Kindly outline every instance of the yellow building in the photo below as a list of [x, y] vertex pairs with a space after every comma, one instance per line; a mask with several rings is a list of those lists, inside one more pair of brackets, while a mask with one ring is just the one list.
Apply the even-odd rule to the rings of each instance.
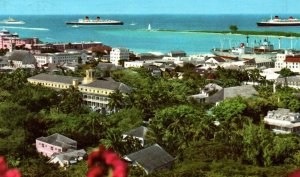
[[69, 76], [56, 75], [46, 74], [44, 73], [36, 75], [32, 77], [28, 78], [28, 82], [35, 84], [39, 84], [43, 86], [55, 89], [67, 89], [72, 86], [78, 89], [82, 94], [83, 99], [85, 103], [90, 106], [94, 110], [102, 110], [109, 111], [108, 107], [109, 99], [109, 94], [114, 92], [115, 90], [119, 90], [123, 93], [129, 93], [131, 90], [131, 88], [121, 82], [117, 82], [111, 78], [106, 78], [96, 79], [94, 70], [91, 69], [86, 71], [86, 77], [82, 78]]

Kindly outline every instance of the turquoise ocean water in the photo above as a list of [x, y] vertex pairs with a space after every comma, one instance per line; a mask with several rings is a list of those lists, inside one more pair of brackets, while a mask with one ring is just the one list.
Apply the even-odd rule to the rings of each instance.
[[[158, 51], [164, 53], [173, 50], [184, 50], [190, 54], [203, 53], [208, 53], [211, 48], [223, 46], [225, 48], [236, 46], [240, 43], [247, 41], [244, 35], [234, 35], [195, 33], [181, 32], [180, 30], [227, 30], [230, 25], [237, 25], [240, 30], [276, 31], [295, 32], [300, 32], [300, 27], [274, 27], [262, 28], [256, 26], [256, 22], [270, 17], [265, 15], [98, 15], [105, 19], [111, 19], [124, 21], [124, 25], [120, 26], [81, 26], [76, 28], [71, 25], [65, 25], [66, 21], [75, 21], [80, 18], [84, 18], [85, 15], [69, 15], [65, 16], [59, 15], [31, 16], [10, 16], [27, 23], [23, 25], [8, 25], [0, 24], [0, 28], [4, 28], [12, 32], [17, 32], [22, 37], [36, 37], [45, 42], [70, 42], [93, 41], [100, 41], [107, 45], [114, 47], [125, 47], [136, 52]], [[281, 38], [281, 46], [284, 48], [292, 48], [300, 49], [300, 42], [298, 38]], [[258, 37], [250, 36], [249, 42], [251, 46], [263, 39], [267, 36], [260, 36]], [[278, 37], [270, 37], [269, 39], [277, 48], [278, 44]], [[155, 31], [159, 29], [179, 30], [178, 32], [165, 32]], [[7, 16], [0, 16], [0, 20], [9, 18]], [[146, 30], [151, 23], [152, 31]], [[287, 18], [292, 14], [280, 16]], [[96, 15], [90, 15], [90, 18], [96, 18]], [[300, 15], [292, 15], [299, 18]]]

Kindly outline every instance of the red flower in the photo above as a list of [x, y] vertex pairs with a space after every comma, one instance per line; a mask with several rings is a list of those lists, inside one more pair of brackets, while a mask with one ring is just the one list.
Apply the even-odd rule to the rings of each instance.
[[119, 159], [120, 160], [116, 160], [114, 163], [113, 177], [127, 177], [127, 163], [126, 163], [123, 161]]
[[101, 167], [97, 166], [90, 168], [87, 174], [87, 177], [100, 177], [104, 176], [105, 172]]
[[291, 174], [287, 176], [289, 177], [300, 177], [300, 170], [298, 170], [294, 172]]
[[4, 158], [5, 157], [1, 157], [0, 155], [0, 177], [21, 177], [21, 173], [16, 169], [11, 169], [9, 170]]
[[94, 164], [96, 162], [102, 159], [99, 158], [101, 157], [101, 153], [98, 152], [100, 151], [95, 151], [91, 153], [90, 152], [88, 159], [87, 164], [88, 162], [88, 167], [92, 167]]
[[118, 155], [111, 150], [106, 150], [103, 145], [99, 146], [99, 150], [91, 153], [90, 154], [88, 158], [88, 164], [89, 170], [87, 174], [88, 177], [103, 177], [107, 175], [111, 175], [114, 177], [127, 177], [127, 163], [120, 159]]
[[102, 154], [103, 159], [104, 159], [106, 164], [109, 165], [113, 165], [114, 161], [118, 160], [119, 158], [119, 156], [115, 153], [108, 151], [104, 151]]

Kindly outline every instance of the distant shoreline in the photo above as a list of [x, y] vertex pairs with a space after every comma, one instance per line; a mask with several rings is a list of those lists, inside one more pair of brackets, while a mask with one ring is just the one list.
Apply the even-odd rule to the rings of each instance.
[[300, 33], [290, 32], [271, 31], [238, 31], [234, 32], [228, 31], [216, 31], [198, 30], [173, 30], [163, 29], [159, 29], [155, 31], [164, 32], [179, 32], [196, 33], [200, 33], [217, 34], [225, 34], [242, 35], [247, 35], [262, 36], [262, 35], [266, 36], [270, 36], [287, 37], [300, 37]]

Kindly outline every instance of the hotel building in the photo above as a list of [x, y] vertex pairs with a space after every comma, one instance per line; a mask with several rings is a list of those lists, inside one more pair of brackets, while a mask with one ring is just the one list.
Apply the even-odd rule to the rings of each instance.
[[108, 105], [109, 101], [109, 95], [118, 89], [123, 93], [130, 93], [132, 88], [122, 83], [116, 81], [111, 78], [96, 79], [94, 70], [90, 69], [91, 70], [86, 70], [86, 77], [82, 78], [69, 76], [56, 75], [46, 74], [42, 73], [29, 78], [28, 77], [28, 82], [35, 84], [39, 84], [43, 86], [51, 88], [60, 90], [61, 89], [67, 89], [73, 87], [78, 89], [81, 93], [85, 104], [89, 106], [94, 110], [100, 110], [104, 112], [110, 112]]
[[1, 30], [0, 33], [0, 49], [10, 49], [11, 52], [14, 47], [25, 46], [30, 46], [38, 43], [39, 41], [39, 39], [37, 38], [19, 38], [19, 35], [16, 33], [11, 34], [8, 30]]

